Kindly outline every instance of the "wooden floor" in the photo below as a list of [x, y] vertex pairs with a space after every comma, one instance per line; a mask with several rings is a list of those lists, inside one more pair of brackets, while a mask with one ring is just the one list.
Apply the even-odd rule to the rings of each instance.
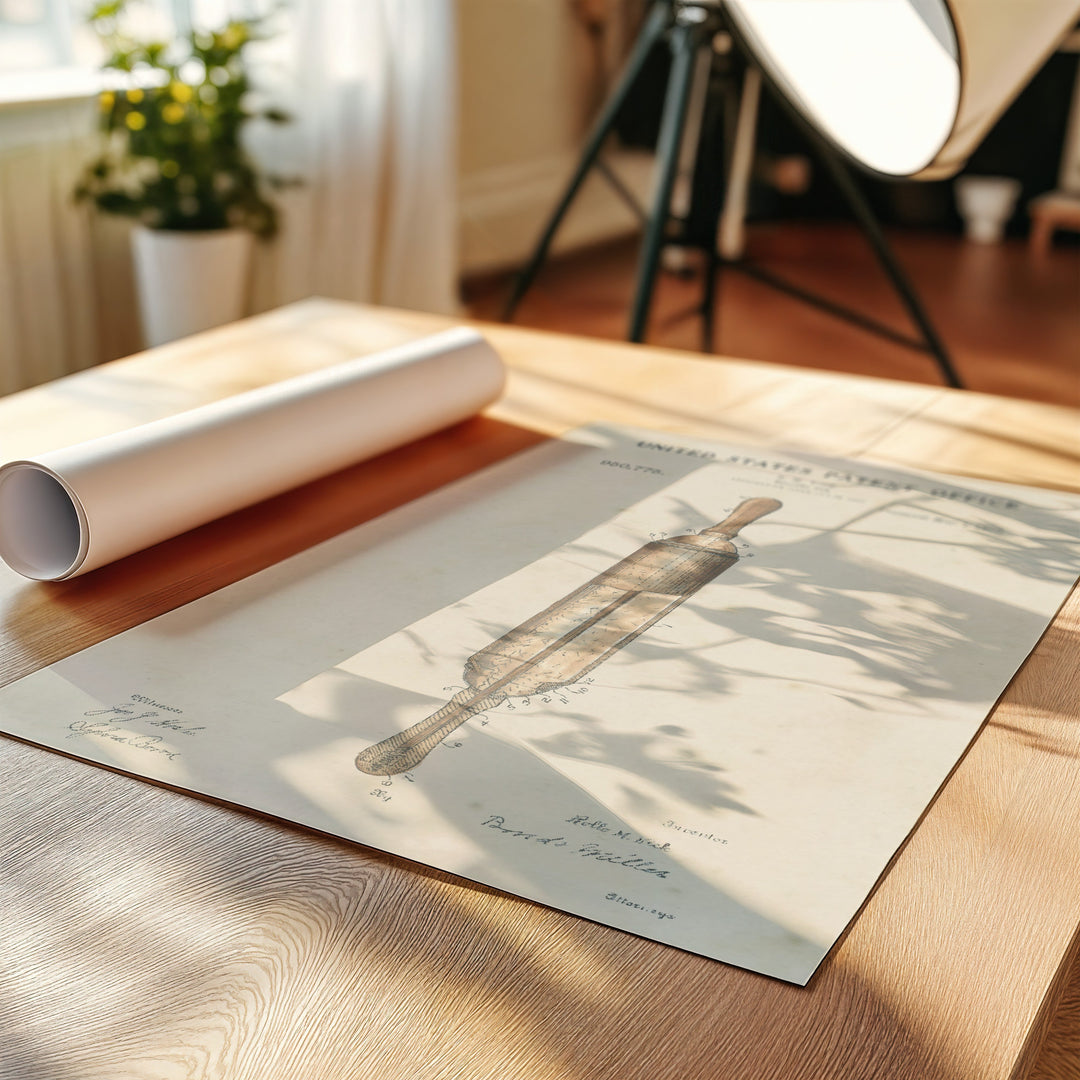
[[[990, 246], [970, 244], [957, 235], [920, 231], [892, 231], [889, 237], [968, 389], [1080, 407], [1080, 245], [1059, 241], [1045, 257], [1035, 257], [1021, 238]], [[927, 354], [881, 339], [741, 274], [728, 270], [718, 287], [718, 322], [713, 351], [740, 357], [921, 382], [940, 381], [936, 364]], [[751, 225], [746, 253], [765, 268], [910, 334], [905, 312], [858, 230], [846, 224], [789, 223]], [[632, 238], [548, 261], [513, 320], [523, 326], [624, 340], [636, 273], [638, 241]], [[694, 310], [701, 298], [700, 275], [663, 272], [657, 285], [647, 339], [652, 345], [701, 350], [701, 324]], [[466, 283], [465, 296], [470, 316], [498, 320], [508, 291], [508, 274]]]

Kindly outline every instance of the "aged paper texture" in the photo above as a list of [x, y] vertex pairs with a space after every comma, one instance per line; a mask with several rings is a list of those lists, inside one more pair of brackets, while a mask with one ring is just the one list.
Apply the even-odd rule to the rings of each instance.
[[1071, 496], [661, 436], [596, 429], [528, 453], [0, 690], [0, 728], [42, 744], [384, 849], [615, 927], [800, 984], [805, 983], [857, 910], [1072, 587], [1080, 554], [1080, 501]]

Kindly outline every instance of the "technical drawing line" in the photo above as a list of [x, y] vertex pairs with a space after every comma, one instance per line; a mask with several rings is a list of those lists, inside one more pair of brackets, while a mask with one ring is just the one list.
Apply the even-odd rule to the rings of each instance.
[[419, 765], [433, 748], [472, 717], [513, 697], [529, 697], [573, 684], [739, 560], [738, 552], [731, 541], [743, 527], [780, 508], [782, 503], [769, 497], [745, 500], [723, 521], [699, 533], [651, 541], [471, 656], [465, 663], [464, 676], [467, 686], [428, 718], [362, 751], [356, 758], [356, 768], [371, 775], [387, 776], [407, 772]]

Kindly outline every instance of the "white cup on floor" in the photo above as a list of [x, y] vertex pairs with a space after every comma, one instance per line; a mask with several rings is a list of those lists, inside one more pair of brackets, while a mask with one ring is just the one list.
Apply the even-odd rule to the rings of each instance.
[[996, 176], [962, 176], [955, 181], [954, 188], [958, 209], [964, 220], [966, 237], [975, 242], [989, 244], [1000, 242], [1004, 234], [1005, 226], [1012, 214], [1021, 189], [1020, 181], [1013, 178]]

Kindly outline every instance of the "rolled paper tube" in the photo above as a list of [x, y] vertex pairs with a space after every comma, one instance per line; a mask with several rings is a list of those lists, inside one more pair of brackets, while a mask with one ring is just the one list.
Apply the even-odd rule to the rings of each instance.
[[0, 467], [0, 556], [17, 572], [37, 580], [64, 580], [84, 573], [231, 512], [432, 433], [474, 415], [501, 395], [506, 373], [498, 356], [482, 336], [469, 328], [456, 328], [409, 344], [269, 385], [153, 422]]

